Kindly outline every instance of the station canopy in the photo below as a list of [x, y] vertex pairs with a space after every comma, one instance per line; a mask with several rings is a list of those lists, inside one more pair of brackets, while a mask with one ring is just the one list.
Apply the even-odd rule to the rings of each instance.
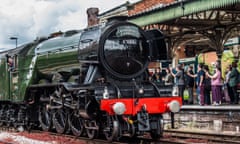
[[173, 49], [181, 45], [196, 45], [205, 47], [207, 44], [210, 49], [222, 52], [224, 44], [229, 38], [239, 37], [240, 27], [240, 0], [180, 0], [163, 6], [155, 7], [146, 11], [130, 16], [130, 21], [139, 25], [147, 29], [157, 28], [163, 31], [167, 38], [171, 39], [170, 45]]

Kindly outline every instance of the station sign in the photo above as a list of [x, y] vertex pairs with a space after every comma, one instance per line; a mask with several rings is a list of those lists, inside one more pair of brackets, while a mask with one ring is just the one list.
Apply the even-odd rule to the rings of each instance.
[[191, 57], [189, 58], [179, 59], [179, 63], [185, 63], [192, 62], [196, 61], [196, 58], [195, 57]]
[[238, 45], [240, 40], [239, 41], [239, 37], [233, 37], [235, 38], [228, 39], [226, 43], [223, 45], [226, 46]]

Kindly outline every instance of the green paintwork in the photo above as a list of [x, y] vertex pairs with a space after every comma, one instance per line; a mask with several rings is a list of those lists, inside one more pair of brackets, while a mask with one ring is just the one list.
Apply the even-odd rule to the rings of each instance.
[[44, 73], [48, 73], [55, 72], [62, 69], [68, 69], [68, 68], [73, 66], [74, 65], [79, 65], [79, 63], [77, 57], [77, 49], [73, 50], [75, 51], [67, 52], [55, 53], [47, 55], [44, 55], [38, 56], [37, 63], [37, 67], [40, 72]]
[[0, 98], [1, 100], [4, 99], [6, 100], [9, 99], [9, 75], [6, 64], [6, 59], [3, 54], [2, 56], [1, 54], [0, 63], [0, 69], [1, 73], [0, 74]]
[[71, 36], [65, 37], [59, 37], [53, 38], [38, 45], [35, 51], [36, 54], [39, 54], [54, 53], [62, 51], [69, 50], [76, 48], [77, 48], [79, 41], [79, 40], [81, 33], [78, 33]]
[[240, 0], [186, 0], [188, 1], [183, 2], [183, 4], [179, 2], [165, 7], [157, 10], [154, 10], [145, 14], [144, 14], [137, 16], [130, 17], [130, 22], [132, 22], [138, 25], [143, 26], [151, 24], [159, 23], [170, 20], [178, 18], [183, 16], [188, 15], [195, 13], [212, 9], [220, 8], [225, 6], [232, 5], [238, 3], [240, 3]]
[[[27, 95], [26, 90], [30, 85], [39, 83], [43, 77], [42, 76], [56, 73], [60, 71], [63, 72], [70, 72], [74, 69], [79, 68], [79, 64], [77, 56], [79, 51], [77, 51], [80, 34], [75, 35], [66, 37], [54, 38], [43, 42], [39, 44], [35, 42], [36, 43], [32, 43], [22, 46], [18, 47], [18, 49], [12, 51], [8, 51], [0, 53], [0, 71], [1, 69], [0, 78], [0, 100], [8, 100], [16, 102], [22, 102]], [[15, 55], [15, 71], [12, 72], [8, 71], [8, 66], [6, 62], [6, 54], [13, 56]]]
[[29, 84], [33, 83], [34, 79], [34, 77], [29, 77], [31, 78], [27, 77], [27, 76], [30, 70], [29, 65], [31, 64], [32, 60], [32, 58], [35, 56], [33, 55], [27, 55], [23, 57], [19, 57], [19, 70], [17, 74], [18, 74], [18, 84], [19, 90], [18, 94], [14, 100], [15, 101], [20, 101], [24, 98], [26, 90], [26, 89], [29, 85]]
[[[11, 50], [4, 52], [1, 53], [0, 58], [1, 62], [0, 63], [0, 71], [1, 69], [0, 78], [0, 100], [1, 100], [22, 101], [24, 97], [26, 88], [27, 87], [26, 80], [26, 75], [29, 70], [29, 65], [31, 62], [31, 60], [34, 55], [30, 53], [25, 53], [27, 52], [23, 50], [27, 50], [32, 49], [36, 46], [32, 44], [28, 44], [30, 45], [21, 46], [18, 50]], [[5, 54], [8, 54], [15, 57], [14, 67], [14, 71], [9, 71], [9, 66], [7, 65], [6, 58]]]

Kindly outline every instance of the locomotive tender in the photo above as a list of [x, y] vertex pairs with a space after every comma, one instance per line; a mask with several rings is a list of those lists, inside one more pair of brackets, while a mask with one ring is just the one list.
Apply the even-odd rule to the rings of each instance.
[[132, 137], [142, 135], [149, 131], [153, 139], [162, 137], [163, 127], [163, 123], [162, 114], [168, 112], [178, 112], [182, 104], [181, 98], [177, 96], [172, 95], [172, 86], [160, 85], [148, 80], [148, 65], [150, 61], [165, 59], [166, 53], [166, 47], [162, 33], [157, 30], [153, 30], [145, 31], [136, 25], [121, 19], [113, 19], [103, 25], [99, 25], [78, 31], [76, 30], [65, 32], [60, 36], [52, 38], [35, 40], [34, 42], [26, 44], [11, 50], [0, 53], [0, 126], [4, 125], [17, 127], [22, 126], [29, 129], [35, 126], [39, 126], [45, 131], [49, 131], [55, 129], [58, 133], [62, 133], [71, 131], [74, 135], [79, 136], [85, 134], [90, 138], [95, 138], [100, 134], [104, 134], [108, 141], [116, 140], [121, 137], [127, 135]]

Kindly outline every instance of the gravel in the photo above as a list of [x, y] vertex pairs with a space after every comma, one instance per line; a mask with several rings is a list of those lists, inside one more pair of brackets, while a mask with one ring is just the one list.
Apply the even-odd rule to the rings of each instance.
[[18, 134], [20, 133], [4, 132], [0, 132], [0, 144], [4, 143], [5, 144], [57, 144], [57, 142], [55, 141], [44, 141], [32, 139], [26, 137], [21, 135]]

